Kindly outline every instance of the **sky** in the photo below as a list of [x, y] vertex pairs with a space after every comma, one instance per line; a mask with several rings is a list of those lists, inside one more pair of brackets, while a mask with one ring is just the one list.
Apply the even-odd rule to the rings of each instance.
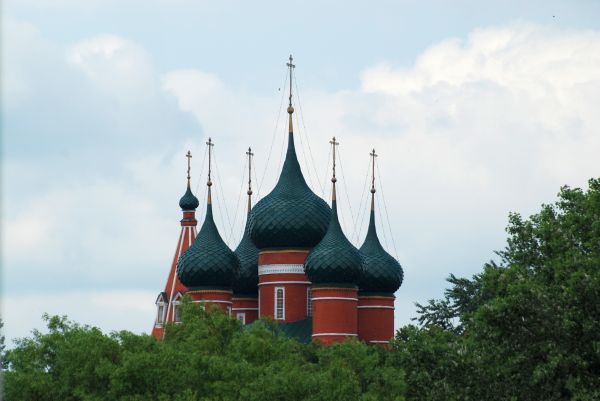
[[[396, 295], [396, 327], [412, 322], [416, 303], [441, 297], [449, 274], [474, 275], [505, 246], [507, 217], [511, 211], [527, 216], [554, 200], [561, 186], [585, 187], [589, 178], [599, 176], [600, 120], [600, 1], [485, 1], [262, 2], [167, 0], [6, 0], [2, 10], [2, 205], [2, 317], [8, 342], [43, 327], [42, 313], [58, 314], [105, 330], [151, 331], [157, 295], [164, 286], [180, 230], [178, 201], [185, 190], [186, 150], [192, 150], [192, 186], [202, 203], [205, 199], [206, 162], [205, 142], [210, 135], [215, 144], [214, 202], [217, 226], [232, 249], [241, 237], [244, 219], [245, 152], [250, 145], [255, 153], [254, 202], [272, 190], [278, 175], [287, 130], [285, 125], [286, 65], [289, 53], [295, 56], [296, 149], [307, 180], [316, 193], [329, 200], [329, 141], [333, 135], [339, 140], [338, 202], [346, 235], [358, 246], [366, 232], [369, 151], [377, 149], [377, 227], [384, 246], [403, 265], [405, 281]], [[197, 218], [205, 218], [201, 205]]]

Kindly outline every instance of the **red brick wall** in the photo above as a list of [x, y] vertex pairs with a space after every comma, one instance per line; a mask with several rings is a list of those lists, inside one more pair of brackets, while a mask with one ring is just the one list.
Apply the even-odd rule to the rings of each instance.
[[366, 342], [375, 343], [387, 343], [394, 335], [394, 296], [359, 296], [358, 307], [358, 334], [360, 339]]
[[357, 288], [313, 287], [312, 292], [313, 328], [313, 341], [328, 344], [335, 342], [340, 342], [352, 337], [356, 337], [358, 329], [357, 314]]

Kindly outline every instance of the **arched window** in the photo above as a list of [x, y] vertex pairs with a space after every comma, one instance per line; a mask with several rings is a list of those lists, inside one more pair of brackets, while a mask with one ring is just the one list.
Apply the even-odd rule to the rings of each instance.
[[183, 295], [179, 291], [174, 298], [172, 302], [173, 308], [173, 321], [177, 323], [181, 322], [181, 310], [180, 306]]
[[163, 325], [165, 320], [166, 302], [166, 294], [162, 291], [158, 296], [155, 302], [155, 303], [157, 307], [157, 312], [155, 321], [155, 325], [159, 327]]
[[312, 315], [312, 290], [309, 286], [307, 289], [307, 317], [311, 317]]
[[285, 320], [285, 287], [275, 287], [275, 295], [274, 310], [275, 320]]

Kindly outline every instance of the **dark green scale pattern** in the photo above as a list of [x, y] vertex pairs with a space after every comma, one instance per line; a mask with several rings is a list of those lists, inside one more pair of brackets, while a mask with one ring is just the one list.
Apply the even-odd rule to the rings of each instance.
[[259, 250], [250, 239], [249, 224], [251, 213], [249, 213], [244, 233], [240, 243], [236, 249], [235, 253], [239, 259], [240, 267], [234, 279], [233, 288], [234, 294], [239, 295], [246, 295], [257, 296], [258, 292], [258, 254]]
[[206, 216], [205, 220], [193, 244], [180, 256], [177, 268], [177, 274], [181, 282], [191, 289], [201, 287], [221, 287], [230, 288], [236, 273], [239, 268], [239, 262], [237, 256], [229, 248], [222, 239], [213, 220], [212, 205], [208, 203]]
[[250, 236], [255, 245], [260, 249], [287, 248], [313, 248], [323, 237], [327, 229], [331, 213], [330, 209], [326, 202], [311, 191], [304, 179], [297, 158], [294, 146], [293, 136], [290, 132], [286, 157], [281, 174], [275, 188], [255, 205], [250, 220]]
[[334, 200], [331, 207], [333, 211], [330, 224], [325, 235], [319, 244], [311, 250], [305, 262], [305, 270], [309, 278], [313, 284], [328, 283], [352, 283], [357, 284], [360, 278], [362, 271], [363, 260], [360, 253], [349, 241], [344, 234], [339, 223], [337, 212], [336, 201]]
[[179, 202], [179, 206], [180, 206], [182, 210], [187, 211], [196, 210], [196, 209], [199, 205], [199, 200], [195, 197], [190, 188], [189, 183], [188, 183], [186, 192], [185, 193], [182, 197]]
[[371, 211], [369, 226], [366, 238], [360, 250], [364, 258], [364, 269], [362, 277], [359, 283], [359, 291], [364, 292], [389, 293], [394, 293], [401, 285], [403, 281], [403, 270], [398, 261], [385, 251], [379, 240], [376, 232], [374, 210]]

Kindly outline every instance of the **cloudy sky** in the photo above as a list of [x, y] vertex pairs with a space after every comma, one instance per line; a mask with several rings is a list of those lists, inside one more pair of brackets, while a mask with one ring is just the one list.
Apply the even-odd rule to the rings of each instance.
[[448, 274], [473, 275], [504, 246], [507, 216], [512, 210], [527, 215], [553, 200], [561, 185], [585, 186], [588, 178], [599, 175], [600, 124], [600, 1], [491, 1], [271, 2], [164, 0], [6, 0], [2, 12], [2, 312], [8, 339], [23, 336], [41, 325], [41, 313], [59, 314], [109, 330], [150, 331], [153, 322], [155, 297], [164, 284], [180, 230], [178, 200], [185, 190], [185, 152], [191, 148], [193, 185], [200, 199], [205, 195], [204, 143], [210, 135], [215, 143], [217, 174], [215, 181], [217, 225], [232, 248], [237, 244], [243, 224], [244, 151], [252, 145], [256, 164], [255, 192], [264, 197], [275, 184], [286, 134], [283, 101], [287, 55], [294, 53], [298, 88], [296, 129], [298, 152], [306, 177], [317, 194], [328, 198], [328, 142], [334, 134], [341, 144], [340, 200], [346, 234], [359, 245], [366, 230], [368, 153], [373, 146], [378, 152], [378, 215], [380, 238], [405, 267], [405, 281], [397, 296], [396, 326], [408, 323], [415, 312], [414, 302], [441, 296]]

